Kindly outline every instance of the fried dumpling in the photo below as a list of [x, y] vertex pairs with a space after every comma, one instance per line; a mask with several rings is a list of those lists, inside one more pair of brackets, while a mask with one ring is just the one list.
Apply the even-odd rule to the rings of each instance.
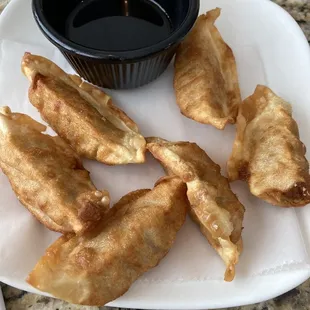
[[0, 167], [9, 180], [14, 191], [21, 203], [43, 224], [49, 229], [63, 233], [82, 233], [100, 220], [108, 210], [110, 201], [108, 191], [97, 191], [89, 177], [89, 172], [84, 169], [82, 163], [71, 148], [60, 137], [53, 137], [41, 133], [47, 130], [45, 126], [35, 121], [27, 115], [16, 113], [12, 113], [8, 107], [2, 107], [0, 111]]
[[106, 218], [93, 230], [80, 237], [71, 235], [64, 236], [59, 239], [51, 246], [47, 250], [27, 279], [28, 283], [42, 291], [50, 293], [56, 297], [77, 304], [102, 306], [124, 294], [135, 280], [148, 270], [158, 265], [160, 261], [168, 252], [174, 243], [177, 233], [185, 221], [187, 204], [186, 186], [178, 177], [162, 178], [152, 190], [140, 190], [130, 193], [121, 199], [109, 212]]
[[82, 81], [78, 76], [67, 74], [52, 62], [45, 58], [26, 53], [22, 61], [22, 70], [31, 82], [31, 86], [29, 90], [29, 97], [30, 101], [39, 111], [42, 117], [58, 134], [62, 138], [68, 142], [71, 146], [79, 155], [102, 162], [109, 165], [136, 163], [143, 163], [145, 160], [145, 151], [146, 143], [144, 138], [140, 135], [136, 124], [122, 111], [113, 104], [111, 98], [101, 90], [92, 85]]
[[218, 30], [214, 25], [215, 21], [220, 15], [221, 10], [218, 8], [208, 12], [204, 15], [199, 16], [192, 30], [178, 48], [175, 60], [175, 70], [174, 85], [177, 103], [179, 106], [183, 115], [198, 122], [212, 125], [219, 129], [223, 129], [227, 123], [235, 123], [238, 111], [238, 107], [241, 102], [241, 97], [239, 88], [238, 77], [235, 60], [233, 53], [229, 46], [224, 42]]
[[187, 195], [191, 206], [190, 211], [191, 216], [199, 225], [202, 232], [212, 246], [219, 254], [227, 266], [225, 277], [225, 281], [232, 281], [235, 275], [235, 265], [237, 264], [242, 248], [242, 240], [241, 236], [244, 213], [244, 208], [235, 195], [231, 190], [227, 179], [221, 175], [219, 166], [213, 162], [203, 150], [196, 143], [182, 142], [173, 143], [159, 138], [149, 138], [147, 146], [148, 150], [161, 162], [169, 175], [175, 175], [181, 178], [187, 185], [188, 190]]
[[292, 117], [292, 109], [290, 105], [274, 93], [266, 86], [259, 85], [256, 89], [253, 95], [246, 99], [241, 106], [237, 120], [237, 134], [232, 154], [228, 162], [228, 172], [230, 180], [243, 180], [248, 182], [251, 193], [256, 196], [274, 205], [285, 207], [294, 207], [303, 206], [310, 203], [310, 186], [309, 165], [307, 159], [305, 158], [306, 148], [299, 138], [299, 134], [298, 125]]

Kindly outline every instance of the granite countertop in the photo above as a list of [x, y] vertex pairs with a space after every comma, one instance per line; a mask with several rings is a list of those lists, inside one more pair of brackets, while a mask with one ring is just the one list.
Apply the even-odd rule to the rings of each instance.
[[304, 32], [309, 42], [310, 42], [310, 1], [308, 0], [272, 0], [276, 3], [280, 5], [290, 13], [299, 24], [302, 29]]
[[[99, 307], [90, 307], [71, 305], [60, 300], [49, 298], [28, 293], [19, 290], [0, 283], [1, 284], [7, 310], [23, 310], [27, 309], [36, 310], [99, 310]], [[310, 279], [297, 288], [281, 296], [269, 301], [254, 305], [232, 308], [234, 310], [310, 310]], [[272, 0], [280, 5], [292, 15], [302, 28], [309, 42], [310, 42], [310, 0]], [[0, 0], [0, 12], [4, 5], [10, 0]], [[105, 307], [106, 308], [101, 308], [107, 310], [112, 308]]]

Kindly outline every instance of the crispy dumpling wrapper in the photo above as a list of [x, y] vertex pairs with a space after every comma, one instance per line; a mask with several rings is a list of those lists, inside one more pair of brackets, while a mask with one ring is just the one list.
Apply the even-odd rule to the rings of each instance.
[[43, 119], [57, 132], [59, 136], [66, 140], [79, 155], [102, 162], [109, 165], [136, 163], [143, 163], [145, 160], [145, 151], [146, 143], [143, 137], [139, 132], [136, 124], [121, 110], [114, 105], [110, 97], [101, 90], [94, 86], [82, 81], [77, 75], [68, 75], [54, 63], [43, 57], [33, 55], [26, 53], [23, 58], [22, 63], [22, 70], [31, 82], [29, 93], [30, 102], [38, 109]]
[[309, 165], [305, 156], [306, 150], [304, 144], [300, 141], [299, 134], [298, 125], [292, 117], [292, 109], [290, 105], [274, 93], [267, 86], [258, 85], [253, 95], [244, 100], [241, 106], [237, 120], [237, 134], [232, 154], [228, 162], [228, 172], [230, 180], [243, 180], [248, 182], [251, 193], [256, 196], [274, 205], [285, 207], [294, 207], [303, 206], [310, 203], [310, 186]]
[[221, 10], [218, 8], [208, 12], [204, 15], [199, 16], [192, 30], [178, 48], [175, 60], [175, 70], [174, 85], [177, 103], [179, 106], [183, 115], [198, 122], [212, 125], [219, 129], [223, 129], [227, 123], [235, 123], [241, 98], [235, 59], [232, 51], [229, 46], [225, 43], [214, 24], [216, 20], [220, 15]]
[[242, 240], [241, 236], [244, 213], [244, 208], [235, 195], [231, 190], [227, 179], [221, 175], [219, 166], [213, 162], [203, 150], [196, 143], [182, 142], [173, 143], [159, 138], [149, 138], [147, 146], [148, 150], [162, 163], [168, 174], [180, 177], [187, 185], [187, 194], [190, 204], [190, 214], [194, 221], [198, 223], [202, 232], [212, 246], [219, 254], [227, 266], [225, 277], [225, 281], [232, 281], [235, 275], [235, 265], [237, 264], [242, 248]]
[[84, 169], [81, 161], [70, 147], [60, 138], [42, 134], [47, 128], [25, 114], [12, 113], [8, 107], [2, 107], [0, 111], [0, 167], [9, 180], [13, 190], [22, 204], [43, 224], [49, 229], [63, 233], [81, 233], [89, 229], [103, 217], [108, 210], [110, 199], [107, 191], [98, 191], [90, 180], [89, 172]]
[[80, 237], [71, 235], [63, 236], [50, 246], [30, 274], [27, 280], [30, 284], [38, 289], [52, 294], [56, 297], [77, 304], [102, 306], [124, 294], [135, 280], [148, 270], [158, 265], [160, 261], [168, 252], [174, 243], [177, 233], [185, 221], [188, 202], [186, 195], [186, 186], [178, 177], [160, 179], [153, 190], [140, 190], [130, 193], [122, 198], [109, 212], [106, 218], [93, 230]]

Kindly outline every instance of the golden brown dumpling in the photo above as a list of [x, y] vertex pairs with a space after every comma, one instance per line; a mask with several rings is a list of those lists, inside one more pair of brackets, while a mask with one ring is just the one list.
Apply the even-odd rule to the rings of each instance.
[[303, 206], [310, 203], [310, 186], [309, 165], [307, 159], [305, 158], [306, 148], [299, 138], [299, 134], [298, 125], [292, 117], [292, 109], [290, 105], [271, 91], [268, 87], [259, 85], [256, 89], [253, 95], [246, 99], [241, 106], [237, 120], [237, 136], [234, 145], [232, 155], [228, 162], [228, 172], [230, 180], [244, 180], [248, 182], [251, 193], [256, 196], [274, 205], [285, 207], [291, 207]]
[[223, 129], [227, 123], [235, 123], [238, 111], [238, 107], [241, 102], [241, 97], [239, 88], [238, 77], [235, 60], [233, 53], [229, 46], [224, 42], [218, 30], [214, 25], [215, 21], [220, 15], [221, 10], [218, 8], [208, 12], [204, 15], [199, 16], [198, 20], [189, 34], [181, 44], [177, 51], [175, 62], [175, 69], [174, 86], [176, 94], [177, 103], [185, 116], [201, 123], [210, 124], [219, 129]]
[[108, 210], [110, 201], [108, 191], [97, 191], [89, 177], [89, 172], [85, 170], [80, 160], [69, 146], [60, 138], [42, 134], [46, 127], [24, 114], [12, 113], [8, 107], [0, 108], [0, 167], [8, 178], [15, 193], [22, 204], [43, 224], [49, 229], [63, 233], [82, 233], [91, 227], [101, 219]]
[[39, 111], [43, 119], [57, 132], [59, 136], [66, 140], [79, 155], [111, 165], [135, 163], [143, 163], [145, 160], [145, 151], [146, 143], [144, 138], [140, 135], [136, 124], [122, 111], [113, 104], [111, 98], [98, 88], [82, 81], [78, 76], [67, 74], [52, 62], [45, 58], [26, 53], [22, 62], [22, 70], [31, 82], [31, 86], [29, 90], [29, 97], [30, 101]]
[[188, 190], [187, 195], [191, 206], [190, 211], [191, 216], [200, 226], [202, 232], [212, 246], [222, 258], [227, 267], [224, 280], [229, 281], [233, 280], [235, 273], [235, 265], [237, 264], [242, 248], [242, 240], [241, 236], [244, 213], [244, 208], [235, 195], [231, 190], [227, 179], [221, 175], [219, 166], [213, 162], [203, 150], [196, 143], [182, 142], [171, 142], [158, 138], [149, 138], [147, 146], [148, 150], [160, 161], [165, 168], [168, 174], [179, 176], [187, 185]]
[[161, 179], [153, 190], [140, 190], [130, 193], [121, 199], [109, 212], [106, 218], [93, 230], [80, 237], [71, 235], [64, 236], [59, 239], [51, 246], [47, 250], [27, 279], [28, 283], [41, 290], [52, 294], [56, 297], [77, 304], [102, 306], [124, 294], [135, 280], [148, 270], [158, 265], [161, 259], [168, 253], [174, 242], [178, 231], [182, 226], [185, 220], [188, 201], [186, 197], [186, 186], [179, 178], [173, 177]]

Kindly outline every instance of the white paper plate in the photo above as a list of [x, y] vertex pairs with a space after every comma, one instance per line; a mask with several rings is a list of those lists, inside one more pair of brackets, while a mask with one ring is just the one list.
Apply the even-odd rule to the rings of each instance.
[[[139, 279], [125, 295], [110, 304], [112, 306], [132, 308], [193, 309], [230, 307], [259, 302], [279, 295], [297, 286], [310, 276], [308, 249], [310, 209], [295, 210], [274, 208], [251, 196], [246, 186], [238, 183], [232, 186], [247, 210], [244, 225], [244, 251], [237, 269], [237, 278], [231, 283], [225, 283], [222, 279], [224, 272], [223, 264], [204, 239], [195, 225], [189, 219], [179, 234], [175, 246], [159, 266]], [[310, 149], [309, 127], [310, 111], [310, 55], [307, 41], [295, 21], [283, 10], [271, 2], [264, 0], [201, 0], [201, 13], [218, 6], [222, 8], [222, 15], [217, 24], [224, 37], [234, 50], [237, 60], [242, 96], [250, 95], [258, 83], [266, 84], [286, 99], [294, 103], [294, 115], [300, 125], [302, 139]], [[116, 101], [139, 125], [144, 136], [155, 135], [172, 140], [195, 140], [216, 161], [224, 168], [233, 143], [235, 127], [229, 125], [223, 132], [208, 126], [198, 124], [181, 116], [175, 101], [172, 85], [173, 69], [171, 65], [163, 76], [153, 83], [137, 90], [127, 91], [110, 91]], [[15, 208], [26, 221], [19, 225], [22, 246], [16, 247], [14, 259], [1, 263], [6, 254], [0, 252], [0, 265], [16, 266], [16, 272], [8, 272], [0, 268], [0, 281], [31, 292], [37, 292], [23, 281], [48, 244], [58, 236], [41, 227], [17, 201], [11, 190], [5, 177], [0, 175], [0, 205], [6, 203], [11, 205], [2, 218]], [[159, 165], [150, 156], [146, 165], [119, 167], [109, 167], [86, 160], [86, 164], [97, 187], [110, 189], [114, 202], [129, 191], [141, 188], [150, 188], [163, 173]], [[37, 29], [32, 17], [30, 0], [13, 0], [0, 17], [0, 39], [17, 42], [16, 49], [23, 43], [38, 46], [53, 53], [54, 48]], [[16, 103], [16, 98], [26, 96], [28, 83], [17, 73], [14, 91], [9, 97], [0, 92], [1, 104], [10, 105], [13, 111], [26, 112], [39, 120], [38, 115], [32, 106], [22, 102]], [[17, 57], [12, 64], [2, 64], [3, 70], [0, 74], [8, 75], [21, 60]], [[36, 233], [35, 240], [26, 239], [30, 230]], [[4, 235], [1, 225], [11, 226], [0, 219], [0, 233]], [[294, 245], [285, 244], [294, 239]]]

